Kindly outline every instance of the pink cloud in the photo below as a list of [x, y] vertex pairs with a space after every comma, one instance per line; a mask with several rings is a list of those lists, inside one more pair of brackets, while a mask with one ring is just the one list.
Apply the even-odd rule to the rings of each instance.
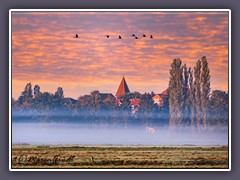
[[[84, 92], [89, 92], [95, 88], [114, 93], [123, 73], [126, 77], [129, 85], [132, 91], [149, 92], [153, 91], [158, 92], [164, 90], [168, 86], [169, 76], [169, 69], [173, 59], [180, 57], [187, 66], [193, 67], [198, 59], [206, 55], [209, 61], [209, 66], [211, 71], [212, 83], [211, 85], [212, 89], [228, 89], [228, 44], [228, 25], [227, 14], [215, 13], [168, 13], [105, 13], [90, 13], [52, 13], [15, 14], [12, 19], [12, 65], [13, 93], [15, 97], [21, 92], [27, 82], [39, 83], [39, 85], [45, 87], [46, 91], [51, 91], [56, 88], [52, 83], [58, 81], [60, 86], [66, 89], [67, 96], [77, 96]], [[140, 39], [135, 39], [131, 36], [134, 32]], [[75, 33], [79, 33], [79, 39], [74, 38]], [[117, 35], [122, 35], [123, 39], [119, 40]], [[109, 40], [104, 36], [108, 34], [110, 35]], [[153, 34], [154, 38], [150, 39], [149, 34]], [[141, 37], [144, 32], [148, 37]]]

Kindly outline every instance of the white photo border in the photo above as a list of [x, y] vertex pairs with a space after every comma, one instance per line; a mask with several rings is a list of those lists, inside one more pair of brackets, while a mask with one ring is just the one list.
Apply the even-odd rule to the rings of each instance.
[[[9, 12], [9, 171], [231, 171], [231, 9], [10, 9]], [[12, 168], [12, 100], [11, 102], [12, 96], [12, 32], [11, 28], [12, 24], [12, 13], [15, 12], [71, 12], [127, 12], [183, 12], [224, 12], [228, 13], [228, 23], [229, 21], [228, 35], [229, 39], [228, 44], [228, 82], [229, 104], [229, 108], [228, 141], [228, 169], [173, 169], [116, 169], [75, 169], [71, 168], [67, 169], [62, 168], [58, 169], [49, 169], [45, 168], [39, 169], [34, 168], [28, 169], [20, 169]]]

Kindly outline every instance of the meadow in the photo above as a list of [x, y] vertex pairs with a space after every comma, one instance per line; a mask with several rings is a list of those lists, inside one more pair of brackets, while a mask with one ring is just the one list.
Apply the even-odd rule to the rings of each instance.
[[140, 168], [149, 169], [147, 168], [156, 169], [170, 169], [185, 168], [189, 169], [194, 168], [201, 168], [199, 169], [210, 168], [227, 169], [229, 165], [228, 162], [228, 146], [150, 146], [42, 146], [20, 145], [12, 145], [12, 168], [15, 169], [22, 168], [20, 169], [30, 168], [28, 169], [37, 168], [42, 168], [46, 169], [53, 168], [55, 169], [60, 168], [75, 168], [79, 169], [92, 168], [102, 169], [107, 168], [111, 169]]

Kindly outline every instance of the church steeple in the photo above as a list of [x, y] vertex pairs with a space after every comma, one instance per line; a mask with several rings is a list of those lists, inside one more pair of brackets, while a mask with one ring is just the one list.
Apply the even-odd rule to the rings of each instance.
[[125, 93], [130, 92], [128, 86], [124, 77], [124, 74], [123, 77], [118, 89], [116, 95], [116, 97], [118, 97], [125, 94]]

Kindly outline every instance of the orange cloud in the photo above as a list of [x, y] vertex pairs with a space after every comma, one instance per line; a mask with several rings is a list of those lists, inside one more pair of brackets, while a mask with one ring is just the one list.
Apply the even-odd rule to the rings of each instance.
[[[205, 55], [207, 56], [211, 73], [211, 85], [212, 89], [220, 89], [227, 90], [228, 84], [228, 19], [227, 14], [217, 13], [150, 13], [146, 12], [142, 13], [94, 13], [52, 13], [15, 14], [12, 19], [12, 66], [13, 96], [17, 97], [27, 83], [39, 84], [43, 91], [47, 91], [54, 92], [58, 86], [64, 87], [67, 96], [77, 97], [85, 93], [89, 93], [96, 89], [114, 94], [123, 74], [126, 78], [131, 91], [149, 92], [153, 91], [160, 92], [168, 87], [170, 65], [174, 58], [181, 58], [188, 67], [193, 67], [198, 59]], [[135, 39], [131, 36], [134, 32], [140, 39]], [[73, 38], [77, 32], [80, 38]], [[122, 35], [122, 40], [118, 39], [118, 35]], [[148, 37], [141, 37], [144, 32]], [[153, 33], [153, 39], [148, 38]], [[106, 38], [107, 33], [111, 38]]]
[[204, 17], [196, 17], [195, 20], [198, 21], [204, 21], [208, 18]]

